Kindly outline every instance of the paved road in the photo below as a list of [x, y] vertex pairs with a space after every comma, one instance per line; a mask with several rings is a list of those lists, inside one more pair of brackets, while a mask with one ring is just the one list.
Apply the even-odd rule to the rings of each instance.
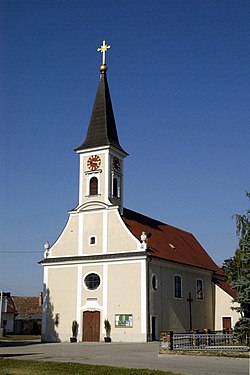
[[101, 364], [121, 367], [154, 369], [177, 372], [182, 374], [193, 375], [249, 375], [249, 360], [245, 359], [221, 357], [210, 357], [172, 354], [166, 355], [158, 355], [159, 344], [157, 342], [149, 343], [70, 343], [44, 344], [36, 342], [27, 342], [25, 343], [13, 343], [8, 345], [1, 343], [0, 350], [0, 357], [9, 357], [17, 359], [26, 359], [67, 362], [75, 362], [87, 364]]

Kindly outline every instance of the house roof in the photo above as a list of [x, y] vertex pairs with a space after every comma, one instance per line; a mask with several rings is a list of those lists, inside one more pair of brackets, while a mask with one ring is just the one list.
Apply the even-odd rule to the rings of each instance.
[[11, 296], [9, 297], [8, 298], [8, 312], [10, 312], [14, 313], [18, 315], [24, 319], [29, 317], [32, 316], [41, 316], [42, 311], [42, 307], [40, 301], [40, 297], [20, 296]]
[[131, 210], [124, 208], [123, 213], [123, 220], [130, 231], [140, 240], [141, 233], [144, 231], [148, 237], [148, 251], [152, 257], [187, 265], [206, 269], [212, 271], [219, 276], [224, 277], [224, 274], [207, 253], [205, 250], [192, 234], [170, 225], [161, 222]]
[[220, 280], [216, 280], [216, 285], [217, 285], [229, 295], [233, 298], [236, 298], [237, 296], [237, 290], [232, 288], [230, 284], [228, 282]]
[[124, 153], [127, 154], [121, 147], [119, 142], [115, 120], [112, 105], [108, 84], [106, 73], [106, 71], [102, 71], [100, 78], [95, 100], [87, 134], [85, 140], [75, 151], [78, 151], [96, 147], [111, 146], [111, 145], [115, 147]]

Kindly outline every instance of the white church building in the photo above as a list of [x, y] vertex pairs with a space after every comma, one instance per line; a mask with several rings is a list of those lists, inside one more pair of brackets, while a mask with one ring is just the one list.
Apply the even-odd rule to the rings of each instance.
[[100, 49], [103, 54], [103, 62], [100, 68], [100, 78], [92, 113], [86, 137], [83, 143], [75, 150], [79, 156], [79, 201], [77, 207], [70, 211], [66, 226], [54, 244], [46, 249], [44, 259], [40, 262], [44, 269], [44, 294], [42, 340], [47, 342], [68, 341], [72, 335], [71, 328], [73, 319], [78, 322], [78, 341], [101, 341], [105, 338], [104, 320], [108, 319], [111, 325], [111, 341], [136, 342], [144, 342], [159, 339], [160, 330], [170, 330], [184, 332], [194, 329], [215, 329], [215, 313], [216, 283], [225, 281], [225, 276], [192, 234], [123, 207], [123, 197], [124, 163], [127, 153], [120, 144], [111, 101], [107, 78], [107, 67], [105, 61], [105, 53], [109, 47], [104, 41]]

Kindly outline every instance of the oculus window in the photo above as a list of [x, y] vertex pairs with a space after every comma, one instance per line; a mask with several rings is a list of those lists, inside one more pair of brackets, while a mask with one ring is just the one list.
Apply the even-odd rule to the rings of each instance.
[[154, 273], [152, 276], [152, 287], [154, 291], [156, 291], [158, 287], [158, 280], [156, 275]]
[[98, 275], [94, 273], [91, 273], [86, 276], [84, 281], [86, 286], [89, 290], [94, 290], [98, 288], [100, 284], [100, 279], [99, 275]]

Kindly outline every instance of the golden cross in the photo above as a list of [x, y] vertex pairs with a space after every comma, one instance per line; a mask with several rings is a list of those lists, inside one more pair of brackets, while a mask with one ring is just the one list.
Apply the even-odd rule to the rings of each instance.
[[103, 54], [102, 59], [102, 64], [105, 65], [106, 63], [105, 58], [105, 54], [107, 50], [111, 48], [111, 46], [106, 44], [106, 41], [104, 40], [102, 45], [101, 47], [97, 49], [97, 51], [102, 53]]

